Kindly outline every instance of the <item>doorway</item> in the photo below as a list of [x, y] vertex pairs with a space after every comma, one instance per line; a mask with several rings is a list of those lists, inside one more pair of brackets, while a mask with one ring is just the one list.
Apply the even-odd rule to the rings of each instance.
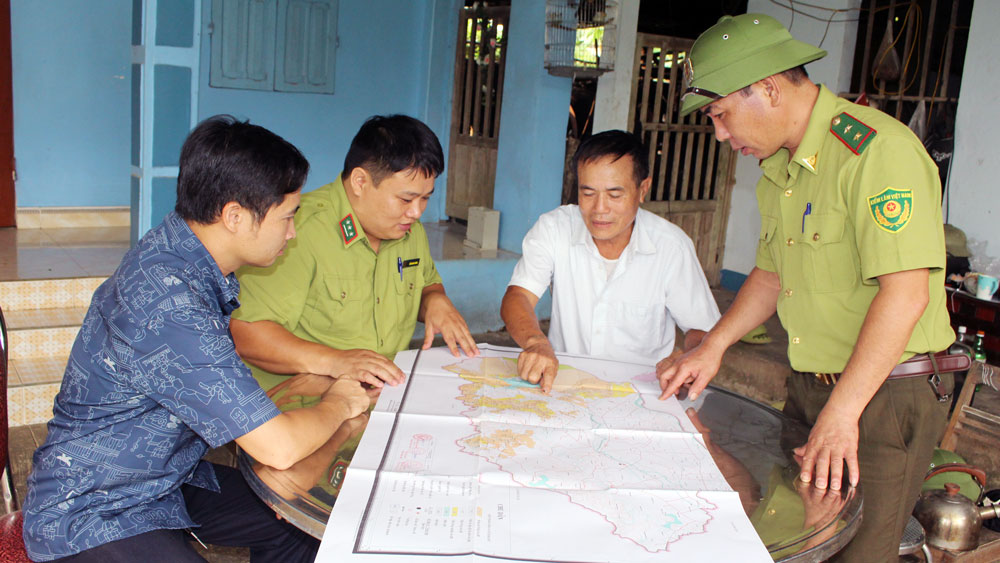
[[679, 113], [683, 74], [682, 64], [694, 40], [643, 33], [639, 33], [637, 39], [629, 121], [648, 149], [652, 186], [643, 208], [665, 218], [683, 229], [693, 241], [700, 262], [711, 286], [719, 284], [731, 193], [734, 182], [735, 154], [728, 145], [717, 142], [711, 123], [699, 111], [682, 118]]
[[471, 7], [462, 7], [460, 15], [454, 73], [454, 85], [449, 149], [446, 206], [445, 213], [454, 219], [468, 220], [468, 207], [477, 206], [492, 207], [493, 199], [506, 51], [510, 5], [494, 5], [477, 2]]
[[16, 223], [15, 168], [13, 142], [12, 74], [10, 10], [10, 0], [0, 0], [0, 227], [14, 227]]

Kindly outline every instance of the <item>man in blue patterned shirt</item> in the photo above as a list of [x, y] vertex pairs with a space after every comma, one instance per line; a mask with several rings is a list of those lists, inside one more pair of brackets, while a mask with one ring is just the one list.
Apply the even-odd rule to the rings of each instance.
[[280, 520], [250, 490], [237, 470], [200, 461], [207, 450], [234, 441], [258, 461], [285, 469], [323, 445], [344, 421], [364, 413], [371, 401], [357, 381], [329, 379], [319, 405], [282, 414], [256, 382], [235, 351], [229, 328], [230, 314], [238, 305], [239, 286], [233, 272], [242, 265], [266, 266], [273, 262], [295, 234], [293, 220], [309, 163], [296, 148], [268, 130], [224, 116], [206, 120], [192, 132], [182, 147], [176, 209], [129, 251], [114, 274], [98, 288], [72, 350], [44, 445], [35, 454], [24, 511], [24, 538], [29, 555], [36, 561], [203, 561], [189, 543], [192, 528], [202, 542], [251, 547], [251, 561], [312, 561], [319, 542]]

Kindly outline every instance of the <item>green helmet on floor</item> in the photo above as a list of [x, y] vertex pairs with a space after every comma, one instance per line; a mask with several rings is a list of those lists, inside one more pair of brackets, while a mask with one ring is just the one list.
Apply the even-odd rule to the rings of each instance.
[[684, 63], [685, 77], [685, 91], [682, 97], [681, 115], [685, 116], [706, 105], [767, 77], [821, 58], [827, 55], [826, 51], [795, 39], [781, 23], [769, 16], [761, 14], [745, 14], [736, 16], [724, 16], [713, 26], [700, 35], [690, 50]]

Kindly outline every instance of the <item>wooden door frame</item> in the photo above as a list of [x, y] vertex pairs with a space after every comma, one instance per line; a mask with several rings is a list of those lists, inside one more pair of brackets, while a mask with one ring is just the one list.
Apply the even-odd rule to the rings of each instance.
[[0, 227], [16, 227], [15, 167], [14, 152], [12, 90], [12, 54], [10, 0], [0, 0]]
[[[484, 186], [477, 201], [470, 201], [461, 197], [457, 192], [457, 186], [460, 176], [457, 157], [459, 145], [466, 147], [476, 147], [481, 150], [492, 150], [494, 154], [486, 169], [486, 175], [495, 178], [496, 172], [496, 155], [501, 112], [507, 47], [508, 43], [510, 5], [494, 5], [485, 7], [475, 12], [464, 6], [459, 8], [456, 49], [453, 70], [452, 103], [449, 125], [447, 193], [444, 212], [450, 217], [465, 220], [468, 216], [468, 207], [472, 205], [492, 206], [494, 185]], [[489, 46], [491, 57], [496, 49], [502, 54], [489, 66], [484, 83], [482, 74], [468, 58], [469, 45], [467, 35], [469, 20], [484, 17], [502, 21], [503, 37], [496, 46]], [[492, 88], [496, 82], [495, 103], [488, 93], [485, 106], [481, 107], [472, 99], [484, 88]], [[475, 135], [469, 136], [464, 132], [470, 127], [475, 130]], [[482, 47], [487, 49], [488, 37], [484, 34]]]
[[[655, 67], [646, 68], [640, 85], [642, 53], [647, 46], [659, 45], [662, 49], [687, 51], [694, 42], [688, 39], [638, 32], [633, 59], [633, 69], [628, 126], [634, 133], [637, 126], [642, 128], [641, 135], [649, 135], [648, 145], [652, 186], [642, 207], [684, 228], [695, 244], [703, 269], [711, 285], [719, 285], [733, 187], [736, 156], [727, 145], [716, 141], [710, 124], [696, 113], [681, 119], [675, 113], [682, 75], [680, 64], [671, 63], [668, 69], [662, 56]], [[686, 140], [684, 157], [676, 156], [668, 162], [666, 152], [659, 157], [657, 139], [664, 139], [663, 151], [671, 138], [678, 148], [682, 135]], [[712, 212], [711, 222], [690, 223], [692, 214], [706, 214]], [[703, 156], [707, 156], [706, 168], [717, 159], [717, 166], [702, 176]], [[683, 198], [689, 186], [699, 195], [693, 199]], [[697, 154], [693, 154], [694, 136], [699, 137]], [[654, 124], [645, 118], [650, 113], [657, 117]], [[650, 76], [655, 76], [655, 85], [651, 84]], [[653, 176], [659, 158], [658, 173]], [[706, 140], [712, 144], [704, 146]]]

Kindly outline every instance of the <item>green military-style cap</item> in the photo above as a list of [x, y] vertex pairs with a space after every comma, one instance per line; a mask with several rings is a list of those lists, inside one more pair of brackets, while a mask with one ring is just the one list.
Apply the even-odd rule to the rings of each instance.
[[793, 38], [785, 27], [772, 17], [761, 14], [744, 14], [736, 16], [723, 16], [716, 24], [700, 35], [690, 50], [684, 63], [685, 75], [685, 91], [682, 97], [681, 115], [685, 116], [694, 111], [764, 78], [824, 57], [828, 52]]

